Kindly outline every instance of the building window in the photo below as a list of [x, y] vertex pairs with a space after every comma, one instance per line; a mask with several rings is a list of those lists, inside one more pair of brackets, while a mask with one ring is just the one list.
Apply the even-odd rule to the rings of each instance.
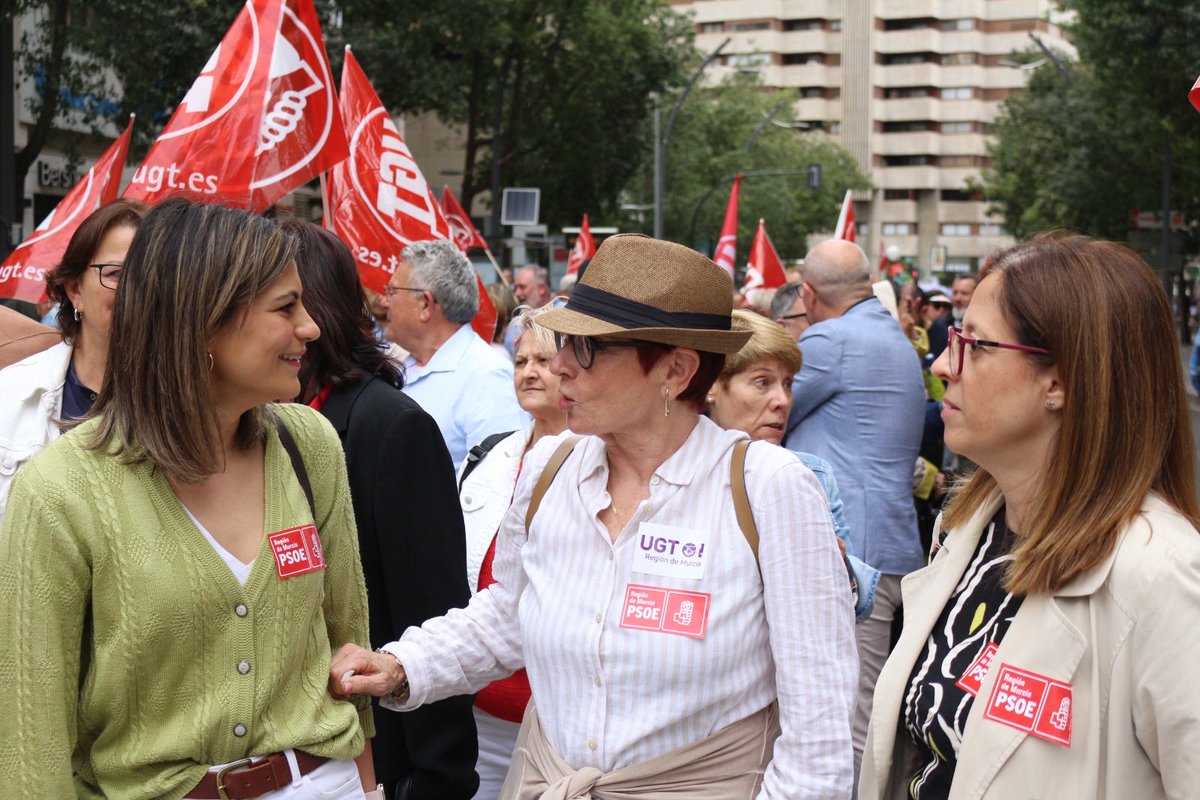
[[968, 99], [972, 98], [974, 90], [972, 87], [946, 87], [941, 89], [940, 94], [942, 100], [955, 100]]
[[788, 53], [783, 55], [782, 61], [786, 65], [798, 65], [821, 64], [825, 61], [822, 53]]
[[954, 66], [973, 65], [978, 63], [978, 54], [971, 52], [961, 52], [959, 53], [951, 53], [942, 55], [941, 60], [942, 65], [949, 66]]
[[917, 199], [915, 190], [905, 189], [884, 189], [884, 201], [914, 201]]
[[984, 237], [999, 237], [1006, 236], [1007, 233], [1001, 224], [981, 224], [979, 227], [979, 236]]
[[943, 134], [960, 134], [971, 133], [973, 129], [973, 123], [968, 121], [960, 121], [956, 122], [943, 122], [940, 126], [940, 132]]
[[903, 236], [914, 235], [916, 232], [916, 225], [912, 223], [902, 222], [886, 222], [882, 224], [881, 233], [885, 236]]
[[960, 168], [965, 167], [975, 167], [982, 166], [981, 157], [968, 155], [950, 155], [946, 156], [941, 156], [939, 160], [939, 166]]
[[947, 31], [963, 31], [976, 29], [976, 20], [969, 18], [944, 20], [942, 23], [942, 30]]
[[930, 52], [912, 52], [908, 53], [901, 53], [881, 54], [878, 56], [880, 64], [887, 66], [907, 65], [927, 63], [934, 63], [937, 59], [937, 54]]
[[702, 24], [700, 27], [700, 33], [719, 33], [724, 31], [724, 22], [708, 22]]
[[882, 133], [894, 133], [925, 132], [930, 130], [933, 123], [923, 120], [911, 120], [907, 121], [903, 121], [883, 122], [882, 129]]
[[836, 20], [831, 20], [829, 26], [829, 30], [833, 32], [840, 32], [842, 29], [842, 22], [841, 18]]
[[828, 133], [833, 134], [840, 134], [842, 126], [840, 121], [833, 121], [827, 125]]
[[919, 97], [928, 97], [935, 91], [932, 87], [918, 86], [911, 86], [907, 87], [892, 87], [885, 89], [885, 99], [901, 99]]
[[965, 190], [941, 190], [940, 197], [941, 201], [946, 202], [963, 202], [976, 201], [981, 199], [979, 195]]
[[744, 32], [769, 30], [772, 23], [765, 21], [758, 22], [746, 22], [732, 23], [730, 29], [735, 32]]
[[943, 223], [940, 227], [940, 232], [942, 236], [952, 237], [971, 236], [971, 224], [967, 223]]
[[737, 67], [749, 67], [766, 66], [772, 64], [772, 58], [770, 54], [759, 52], [760, 53], [736, 54], [728, 56], [726, 63], [728, 66]]
[[884, 21], [884, 31], [902, 31], [937, 27], [937, 21], [932, 18], [904, 18], [900, 19], [889, 19]]
[[931, 162], [931, 157], [927, 155], [896, 155], [894, 156], [884, 156], [884, 166], [889, 167], [922, 166], [928, 166]]
[[783, 21], [783, 29], [787, 31], [823, 30], [825, 26], [824, 20], [820, 19], [794, 19]]

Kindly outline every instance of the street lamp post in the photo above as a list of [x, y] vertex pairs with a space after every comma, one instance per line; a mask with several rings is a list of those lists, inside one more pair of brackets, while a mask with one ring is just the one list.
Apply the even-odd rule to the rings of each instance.
[[692, 75], [673, 108], [661, 136], [658, 135], [661, 116], [661, 97], [656, 102], [655, 116], [654, 199], [654, 238], [661, 239], [663, 235], [663, 209], [665, 190], [666, 151], [675, 119], [683, 102], [707, 66], [720, 55], [721, 51], [731, 42], [732, 38], [728, 36], [720, 45], [707, 55]]

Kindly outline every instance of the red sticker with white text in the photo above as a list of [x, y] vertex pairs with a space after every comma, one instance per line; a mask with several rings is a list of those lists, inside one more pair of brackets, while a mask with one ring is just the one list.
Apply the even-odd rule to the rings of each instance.
[[956, 685], [972, 696], [977, 696], [982, 683], [988, 672], [992, 658], [998, 648], [995, 642], [990, 642], [978, 656], [965, 673], [956, 681]]
[[326, 568], [322, 547], [317, 528], [313, 525], [307, 525], [270, 534], [268, 537], [276, 563], [277, 573], [280, 579], [287, 579]]
[[711, 594], [706, 593], [676, 590], [633, 584], [629, 584], [624, 599], [620, 627], [630, 629], [670, 633], [698, 639], [705, 638]]
[[1072, 723], [1072, 689], [1068, 684], [1002, 663], [984, 713], [985, 717], [1033, 735], [1041, 739], [1069, 747]]

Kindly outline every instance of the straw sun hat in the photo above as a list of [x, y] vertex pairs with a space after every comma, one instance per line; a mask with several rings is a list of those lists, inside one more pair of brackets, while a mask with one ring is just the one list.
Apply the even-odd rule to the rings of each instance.
[[732, 285], [729, 275], [705, 256], [684, 246], [638, 234], [619, 234], [604, 240], [565, 307], [545, 312], [537, 322], [555, 332], [578, 336], [615, 336], [728, 355], [737, 352], [752, 335], [748, 331], [731, 331]]

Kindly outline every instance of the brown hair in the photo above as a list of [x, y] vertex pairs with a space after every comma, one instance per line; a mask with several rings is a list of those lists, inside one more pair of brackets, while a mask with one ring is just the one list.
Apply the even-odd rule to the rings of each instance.
[[[696, 351], [699, 357], [699, 364], [690, 382], [675, 399], [698, 413], [703, 413], [707, 407], [706, 398], [707, 393], [720, 374], [726, 358], [725, 354], [702, 351]], [[636, 350], [638, 360], [644, 374], [648, 375], [651, 369], [669, 353], [676, 348], [671, 345], [653, 342], [648, 342]]]
[[[1124, 245], [1077, 236], [1047, 235], [1005, 249], [992, 257], [979, 278], [997, 277], [999, 304], [1019, 343], [1048, 349], [1052, 356], [1026, 355], [1039, 363], [1056, 366], [1064, 391], [1063, 419], [1015, 550], [1005, 586], [1016, 594], [1044, 594], [1057, 591], [1077, 576], [1099, 565], [1115, 551], [1121, 532], [1137, 514], [1152, 491], [1200, 528], [1200, 513], [1193, 484], [1192, 435], [1182, 372], [1168, 301], [1156, 277], [1144, 261]], [[964, 523], [997, 488], [993, 477], [981, 468], [958, 489], [944, 513], [943, 526], [948, 530]]]
[[59, 304], [57, 321], [64, 340], [72, 341], [79, 332], [81, 325], [74, 317], [75, 310], [66, 290], [68, 284], [81, 280], [90, 266], [104, 236], [111, 230], [122, 227], [138, 229], [149, 208], [139, 201], [123, 198], [104, 205], [85, 218], [72, 236], [59, 264], [47, 276], [47, 289], [50, 298]]
[[387, 356], [375, 335], [374, 318], [368, 306], [351, 251], [335, 234], [315, 224], [296, 219], [289, 219], [280, 223], [281, 230], [297, 239], [296, 263], [304, 292], [304, 305], [322, 333], [319, 339], [308, 343], [306, 355], [300, 371], [301, 403], [310, 401], [327, 381], [337, 386], [374, 376], [400, 389], [403, 385], [402, 372], [397, 364]]
[[732, 313], [732, 331], [751, 331], [751, 337], [737, 353], [728, 356], [718, 379], [726, 387], [732, 378], [761, 360], [774, 359], [781, 361], [793, 375], [801, 369], [802, 355], [797, 343], [780, 324], [753, 312], [735, 309]]
[[[240, 326], [250, 302], [283, 272], [296, 256], [296, 243], [275, 222], [241, 210], [171, 198], [160, 202], [146, 215], [128, 253], [115, 301], [106, 378], [93, 412], [102, 418], [91, 446], [98, 448], [115, 442], [117, 453], [132, 462], [150, 461], [170, 479], [195, 483], [221, 469], [222, 446], [210, 381], [209, 341], [226, 325]], [[264, 438], [269, 421], [262, 406], [245, 412], [239, 422], [235, 444], [245, 449]]]

